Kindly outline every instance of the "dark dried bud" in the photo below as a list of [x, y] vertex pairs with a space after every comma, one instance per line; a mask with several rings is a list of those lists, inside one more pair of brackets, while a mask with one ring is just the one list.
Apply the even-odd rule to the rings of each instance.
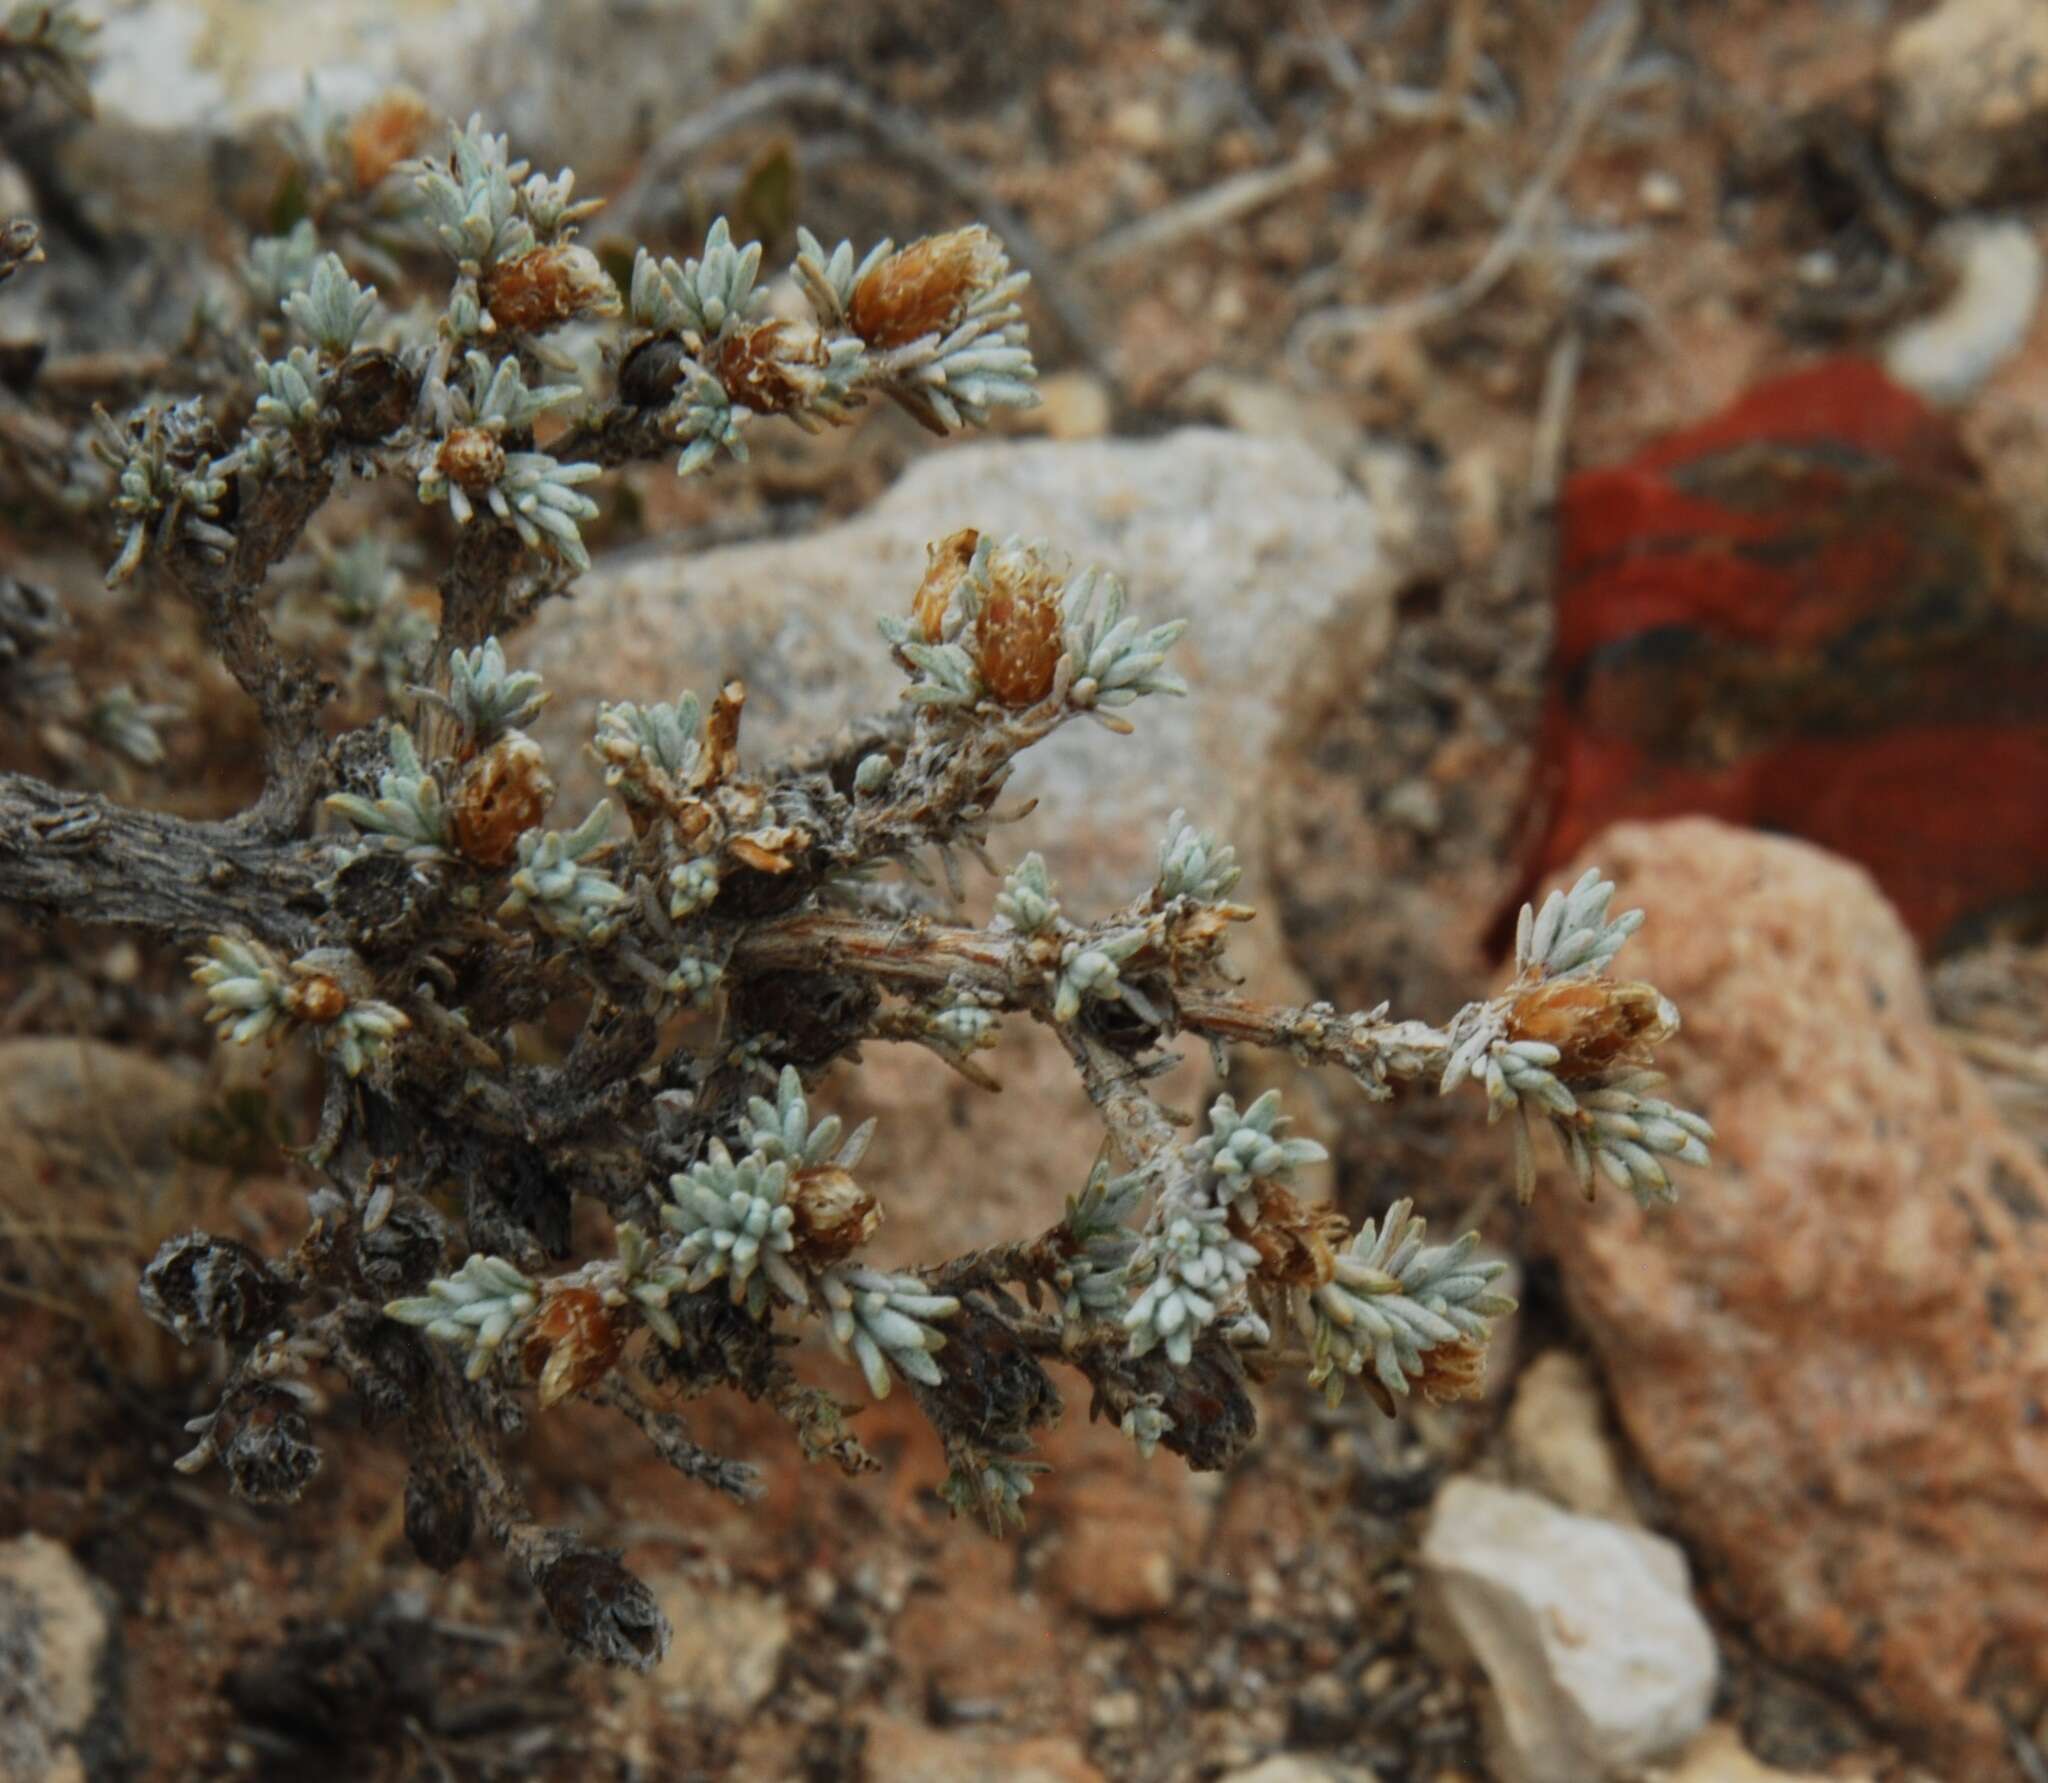
[[320, 1469], [322, 1457], [313, 1443], [303, 1411], [294, 1396], [276, 1387], [257, 1386], [237, 1394], [218, 1414], [219, 1422], [231, 1422], [231, 1432], [223, 1439], [216, 1428], [214, 1441], [237, 1496], [258, 1504], [289, 1504], [296, 1501]]
[[1104, 1366], [1113, 1369], [1123, 1392], [1158, 1397], [1160, 1410], [1173, 1422], [1161, 1439], [1164, 1447], [1182, 1457], [1192, 1472], [1225, 1472], [1241, 1458], [1257, 1432], [1257, 1415], [1242, 1364], [1228, 1344], [1212, 1336], [1196, 1342], [1188, 1365], [1176, 1366], [1159, 1350], [1134, 1360], [1119, 1354], [1105, 1359]]
[[422, 1292], [426, 1283], [444, 1267], [446, 1237], [443, 1219], [429, 1204], [409, 1194], [397, 1200], [381, 1224], [373, 1231], [359, 1233], [356, 1240], [356, 1263], [367, 1284], [385, 1299]]
[[424, 873], [398, 853], [379, 850], [360, 853], [335, 872], [329, 905], [342, 922], [349, 945], [369, 956], [404, 952], [420, 936], [430, 915], [442, 900], [444, 885], [440, 878]]
[[140, 1285], [141, 1300], [148, 1315], [187, 1345], [202, 1336], [217, 1336], [237, 1343], [273, 1330], [283, 1309], [295, 1297], [292, 1288], [258, 1253], [240, 1242], [195, 1231], [166, 1241], [146, 1269]]
[[506, 451], [494, 435], [482, 428], [464, 427], [452, 431], [443, 441], [436, 454], [435, 466], [447, 480], [467, 490], [480, 490], [493, 486], [505, 472]]
[[[803, 1071], [830, 1063], [866, 1033], [881, 999], [871, 981], [797, 970], [744, 975], [728, 986], [731, 1021], [737, 1032], [769, 1039], [769, 1049], [778, 1063], [794, 1064]], [[728, 908], [721, 888], [720, 910]]]
[[408, 422], [416, 401], [415, 383], [395, 354], [379, 349], [359, 349], [345, 357], [336, 371], [329, 398], [341, 437], [352, 444], [367, 445], [380, 443]]
[[688, 355], [682, 343], [672, 336], [657, 336], [643, 342], [628, 354], [621, 367], [618, 379], [619, 395], [624, 402], [639, 408], [662, 408], [669, 403], [682, 380]]
[[619, 1563], [618, 1553], [586, 1548], [572, 1548], [535, 1568], [534, 1579], [553, 1621], [574, 1654], [647, 1671], [667, 1653], [672, 1631], [647, 1587]]
[[485, 275], [482, 291], [484, 305], [500, 328], [514, 331], [541, 332], [583, 315], [611, 314], [619, 308], [618, 293], [593, 252], [570, 243], [538, 247], [515, 259], [494, 265]]
[[419, 1559], [437, 1572], [449, 1572], [467, 1555], [473, 1542], [476, 1516], [475, 1493], [468, 1479], [458, 1466], [440, 1460], [416, 1459], [407, 1477], [404, 1500], [404, 1521], [408, 1542]]
[[939, 1433], [962, 1436], [981, 1446], [1008, 1452], [1018, 1450], [1027, 1431], [1058, 1419], [1063, 1409], [1057, 1389], [1042, 1365], [998, 1317], [970, 1297], [946, 1324], [945, 1366], [938, 1386], [911, 1385], [920, 1405]]
[[409, 1412], [431, 1389], [431, 1361], [423, 1339], [416, 1331], [384, 1318], [375, 1310], [343, 1314], [343, 1340], [336, 1348], [333, 1358], [364, 1407], [366, 1424], [382, 1424]]
[[475, 864], [493, 869], [507, 866], [516, 856], [519, 838], [543, 819], [556, 792], [541, 745], [521, 732], [511, 731], [466, 767], [449, 802], [452, 828], [458, 851]]
[[973, 226], [916, 241], [876, 264], [853, 290], [848, 307], [849, 325], [869, 346], [885, 349], [906, 345], [927, 335], [947, 333], [961, 321], [969, 305], [999, 282], [1008, 271], [1008, 260], [999, 242], [984, 226]]
[[718, 345], [712, 370], [732, 401], [758, 414], [783, 414], [802, 406], [822, 388], [816, 375], [829, 363], [824, 339], [814, 326], [796, 321], [773, 319], [729, 334]]

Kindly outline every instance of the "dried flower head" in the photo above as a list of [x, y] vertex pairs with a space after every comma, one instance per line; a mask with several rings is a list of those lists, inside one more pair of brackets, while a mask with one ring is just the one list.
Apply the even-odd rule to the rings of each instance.
[[965, 528], [927, 547], [927, 569], [912, 603], [911, 635], [918, 641], [934, 645], [944, 640], [948, 616], [957, 591], [975, 557], [981, 534], [975, 528]]
[[1578, 976], [1543, 979], [1516, 992], [1506, 1021], [1511, 1040], [1536, 1042], [1555, 1048], [1559, 1056], [1550, 1069], [1558, 1078], [1569, 1081], [1616, 1067], [1646, 1065], [1653, 1049], [1677, 1031], [1677, 1009], [1652, 986], [1642, 982]]
[[854, 287], [847, 317], [855, 333], [872, 348], [901, 347], [931, 334], [944, 334], [959, 324], [976, 298], [995, 288], [1009, 272], [1008, 258], [998, 241], [984, 226], [973, 226], [921, 239], [875, 263]]
[[348, 1010], [351, 1000], [348, 992], [336, 978], [324, 972], [315, 971], [297, 979], [285, 994], [285, 1009], [296, 1019], [312, 1025], [323, 1026], [339, 1020]]
[[539, 247], [516, 258], [494, 264], [482, 278], [482, 300], [493, 321], [502, 329], [539, 333], [579, 317], [615, 314], [620, 306], [619, 293], [593, 253], [580, 246], [566, 243]]
[[556, 790], [542, 747], [523, 732], [511, 731], [466, 767], [447, 806], [457, 851], [477, 865], [495, 869], [509, 865], [517, 854], [519, 839], [544, 819]]
[[1247, 1220], [1234, 1208], [1229, 1222], [1232, 1233], [1259, 1253], [1261, 1261], [1253, 1272], [1257, 1279], [1275, 1287], [1314, 1288], [1334, 1278], [1337, 1252], [1350, 1233], [1342, 1215], [1328, 1205], [1305, 1207], [1291, 1192], [1274, 1181], [1260, 1180], [1253, 1187], [1257, 1205], [1256, 1219]]
[[481, 490], [494, 485], [506, 469], [506, 451], [493, 434], [479, 427], [457, 428], [445, 438], [435, 456], [436, 467], [449, 482], [468, 490]]
[[1456, 1341], [1439, 1344], [1422, 1353], [1422, 1372], [1413, 1379], [1414, 1388], [1431, 1405], [1443, 1405], [1457, 1401], [1483, 1399], [1487, 1346], [1483, 1339], [1463, 1338]]
[[798, 320], [774, 319], [737, 329], [718, 340], [711, 368], [732, 402], [759, 414], [788, 414], [806, 405], [818, 394], [830, 357], [825, 339], [815, 326]]
[[602, 1379], [616, 1362], [627, 1334], [625, 1324], [613, 1318], [601, 1295], [591, 1288], [565, 1287], [545, 1296], [535, 1314], [520, 1349], [520, 1362], [528, 1377], [537, 1380], [539, 1403], [544, 1409]]
[[827, 1164], [797, 1170], [792, 1179], [785, 1199], [793, 1212], [794, 1260], [805, 1267], [821, 1269], [842, 1261], [874, 1235], [883, 1219], [879, 1204], [844, 1167]]
[[359, 192], [369, 192], [404, 161], [419, 155], [435, 125], [435, 113], [418, 93], [404, 85], [387, 90], [356, 113], [345, 130], [343, 141], [354, 183]]
[[1027, 546], [1005, 544], [980, 560], [983, 573], [974, 620], [974, 664], [985, 691], [1000, 703], [1013, 709], [1032, 706], [1049, 695], [1065, 648], [1061, 578], [1039, 553]]

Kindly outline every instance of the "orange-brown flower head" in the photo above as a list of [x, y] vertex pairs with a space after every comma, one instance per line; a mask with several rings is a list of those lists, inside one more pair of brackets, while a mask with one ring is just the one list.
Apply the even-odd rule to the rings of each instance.
[[539, 333], [581, 316], [612, 314], [620, 308], [619, 293], [593, 253], [580, 246], [564, 243], [536, 248], [517, 258], [493, 266], [483, 277], [482, 297], [491, 317], [503, 329]]
[[1675, 1007], [1650, 984], [1593, 977], [1561, 977], [1529, 985], [1515, 994], [1507, 1023], [1510, 1039], [1541, 1042], [1558, 1048], [1561, 1058], [1551, 1070], [1566, 1083], [1619, 1066], [1646, 1064], [1652, 1049], [1676, 1031], [1679, 1022]]
[[798, 1170], [791, 1180], [786, 1199], [794, 1214], [794, 1255], [810, 1267], [821, 1268], [842, 1261], [872, 1237], [883, 1218], [879, 1204], [845, 1169], [832, 1165], [815, 1165]]
[[435, 115], [422, 96], [406, 86], [390, 88], [359, 111], [348, 125], [344, 139], [354, 183], [359, 192], [367, 192], [379, 184], [401, 162], [417, 155], [434, 127]]
[[885, 349], [903, 346], [930, 334], [943, 334], [958, 325], [975, 299], [998, 284], [1009, 272], [1008, 258], [997, 239], [982, 225], [920, 239], [879, 261], [855, 286], [848, 305], [848, 324], [870, 347]]
[[436, 466], [446, 479], [466, 490], [481, 490], [493, 486], [505, 472], [507, 455], [495, 435], [483, 428], [464, 427], [453, 430], [443, 441], [436, 455]]
[[1020, 708], [1035, 704], [1049, 694], [1064, 648], [1061, 580], [1043, 558], [1028, 548], [1005, 547], [992, 553], [987, 562], [987, 582], [976, 612], [973, 654], [978, 675], [988, 693], [1005, 707]]
[[351, 1005], [347, 990], [334, 978], [322, 972], [299, 977], [286, 992], [285, 1003], [290, 1014], [304, 1023], [323, 1026], [338, 1020]]
[[947, 615], [955, 594], [974, 557], [981, 536], [975, 528], [965, 528], [927, 547], [927, 570], [913, 600], [912, 628], [919, 642], [937, 643], [943, 640]]
[[626, 1333], [595, 1290], [572, 1286], [547, 1295], [521, 1348], [521, 1363], [529, 1378], [537, 1378], [539, 1402], [544, 1409], [602, 1379], [619, 1357]]
[[533, 739], [516, 730], [510, 731], [466, 767], [449, 802], [452, 830], [458, 850], [474, 864], [493, 869], [507, 866], [516, 855], [519, 837], [543, 820], [555, 792], [543, 749]]
[[772, 319], [728, 333], [718, 344], [711, 368], [732, 402], [759, 414], [784, 414], [802, 406], [818, 388], [815, 376], [826, 368], [829, 359], [823, 336], [810, 324], [796, 320]]

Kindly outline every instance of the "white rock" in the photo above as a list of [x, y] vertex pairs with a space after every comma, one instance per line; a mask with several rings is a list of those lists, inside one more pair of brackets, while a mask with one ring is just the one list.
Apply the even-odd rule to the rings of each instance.
[[1452, 1637], [1475, 1659], [1493, 1686], [1499, 1769], [1509, 1783], [1595, 1783], [1677, 1749], [1705, 1724], [1716, 1681], [1717, 1657], [1711, 1634], [1690, 1596], [1686, 1561], [1677, 1546], [1654, 1535], [1560, 1510], [1543, 1498], [1462, 1476], [1446, 1485], [1437, 1498], [1419, 1558], [1441, 1638]]
[[[823, 737], [844, 720], [895, 706], [905, 683], [875, 631], [878, 617], [906, 613], [925, 567], [927, 545], [966, 527], [1042, 540], [1075, 568], [1098, 563], [1126, 579], [1133, 610], [1149, 621], [1184, 616], [1190, 625], [1168, 663], [1191, 683], [1192, 698], [1147, 698], [1125, 712], [1136, 732], [1119, 738], [1088, 722], [1071, 725], [1024, 758], [1011, 797], [1038, 797], [1038, 813], [1002, 840], [1043, 850], [1067, 898], [1124, 900], [1148, 882], [1168, 816], [1177, 806], [1254, 857], [1277, 744], [1288, 718], [1290, 688], [1305, 671], [1376, 661], [1390, 630], [1396, 573], [1381, 550], [1382, 516], [1303, 444], [1190, 428], [1155, 441], [983, 442], [925, 455], [863, 516], [804, 538], [723, 548], [687, 558], [642, 558], [583, 577], [570, 602], [551, 605], [514, 649], [546, 676], [552, 697], [536, 728], [562, 786], [555, 821], [582, 814], [600, 786], [585, 752], [600, 700], [671, 699], [686, 686], [707, 700], [730, 674], [748, 682], [742, 756], [756, 761]], [[1239, 895], [1258, 902], [1256, 860]]]
[[1516, 1479], [1571, 1511], [1624, 1523], [1637, 1522], [1607, 1430], [1599, 1386], [1587, 1364], [1567, 1350], [1552, 1350], [1534, 1359], [1517, 1378], [1505, 1431], [1510, 1461]]
[[93, 87], [99, 120], [65, 142], [63, 162], [84, 199], [124, 229], [181, 231], [208, 217], [216, 194], [213, 143], [300, 106], [310, 71], [329, 105], [348, 111], [397, 83], [410, 86], [448, 115], [465, 120], [474, 108], [549, 172], [565, 161], [576, 169], [582, 191], [608, 185], [665, 128], [711, 93], [720, 63], [745, 58], [748, 36], [775, 14], [774, 0], [331, 0], [287, 7], [240, 0], [115, 0], [89, 10], [103, 17]]
[[1892, 378], [1934, 402], [1953, 405], [1967, 401], [2021, 346], [2032, 327], [2043, 283], [2043, 254], [2032, 227], [2018, 221], [1966, 218], [1942, 226], [1930, 244], [1935, 256], [1954, 270], [1956, 285], [1938, 309], [1901, 327], [1887, 341], [1883, 360]]
[[1956, 207], [2042, 185], [2042, 149], [2048, 145], [2048, 8], [2038, 0], [1945, 0], [1898, 30], [1887, 50], [1885, 70], [1891, 97], [1883, 115], [1887, 156], [1901, 177], [1941, 204]]
[[94, 1773], [109, 1755], [90, 1753], [107, 1681], [106, 1663], [112, 1624], [97, 1586], [63, 1545], [40, 1535], [26, 1534], [0, 1545], [0, 1712], [0, 1775], [13, 1783], [68, 1783]]

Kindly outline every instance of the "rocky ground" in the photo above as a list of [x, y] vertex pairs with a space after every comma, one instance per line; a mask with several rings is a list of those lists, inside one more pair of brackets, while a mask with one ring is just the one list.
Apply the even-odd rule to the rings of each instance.
[[[135, 1306], [133, 1276], [164, 1235], [199, 1224], [278, 1252], [303, 1224], [285, 1147], [305, 1140], [304, 1083], [197, 1040], [179, 963], [110, 935], [0, 924], [0, 1774], [9, 1777], [1232, 1779], [1244, 1783], [2048, 1777], [2048, 1451], [2043, 1450], [2043, 967], [2017, 943], [1929, 968], [1866, 876], [1797, 842], [1689, 821], [1613, 831], [1591, 853], [1649, 913], [1636, 964], [1685, 1010], [1670, 1064], [1721, 1140], [1674, 1213], [1581, 1203], [1558, 1181], [1515, 1210], [1503, 1137], [1423, 1100], [1366, 1107], [1348, 1082], [1294, 1079], [1300, 1114], [1337, 1154], [1329, 1192], [1363, 1212], [1405, 1195], [1515, 1260], [1521, 1303], [1479, 1403], [1401, 1417], [1275, 1388], [1245, 1464], [1220, 1479], [1144, 1462], [1072, 1392], [1024, 1533], [999, 1544], [936, 1500], [943, 1464], [919, 1417], [893, 1399], [858, 1420], [885, 1472], [853, 1483], [799, 1462], [772, 1418], [706, 1405], [698, 1439], [767, 1466], [768, 1497], [746, 1511], [682, 1485], [614, 1418], [572, 1402], [539, 1417], [514, 1454], [540, 1511], [601, 1535], [658, 1585], [678, 1640], [646, 1679], [571, 1667], [523, 1587], [487, 1558], [440, 1577], [410, 1557], [400, 1466], [337, 1386], [320, 1418], [328, 1464], [300, 1506], [273, 1516], [170, 1469], [218, 1359], [180, 1351]], [[906, 600], [928, 540], [965, 525], [1032, 532], [1127, 575], [1138, 603], [1186, 613], [1192, 700], [1127, 737], [1065, 735], [1029, 765], [1030, 834], [1077, 905], [1126, 895], [1176, 805], [1237, 842], [1259, 912], [1237, 956], [1259, 994], [1440, 1017], [1489, 980], [1482, 939], [1511, 881], [1547, 638], [1547, 503], [1569, 468], [1612, 460], [1821, 350], [1867, 351], [1953, 410], [2009, 529], [2016, 575], [2048, 575], [2048, 323], [2036, 313], [2048, 105], [2048, 13], [2024, 0], [1546, 6], [1489, 0], [1103, 5], [836, 3], [323, 5], [304, 34], [225, 0], [112, 5], [98, 126], [16, 132], [13, 175], [168, 261], [231, 249], [270, 189], [252, 129], [320, 58], [346, 101], [404, 79], [613, 194], [617, 235], [686, 247], [721, 208], [786, 246], [792, 207], [824, 235], [911, 234], [967, 215], [973, 182], [1018, 214], [1037, 260], [1046, 403], [1004, 439], [932, 450], [893, 415], [822, 440], [760, 438], [753, 462], [704, 485], [638, 475], [606, 514], [594, 574], [523, 641], [569, 738], [596, 702], [744, 674], [752, 747], [784, 748], [887, 695], [871, 619]], [[1061, 1061], [1022, 1035], [991, 1056], [999, 1098], [916, 1060], [876, 1056], [827, 1091], [850, 1116], [874, 1113], [896, 1256], [930, 1255], [1028, 1229], [1083, 1178], [1096, 1136]], [[0, 727], [0, 759], [190, 810], [235, 806], [248, 726], [232, 700], [205, 698], [192, 639], [135, 635], [85, 565], [50, 563], [85, 615], [77, 669], [185, 703], [160, 767], [108, 768], [65, 735]], [[943, 180], [827, 105], [718, 121], [719, 97], [786, 65], [820, 68], [926, 120]], [[685, 177], [651, 147], [686, 117], [710, 118]], [[29, 298], [0, 334], [74, 325]], [[1199, 1058], [1176, 1083], [1190, 1105], [1211, 1086]]]

